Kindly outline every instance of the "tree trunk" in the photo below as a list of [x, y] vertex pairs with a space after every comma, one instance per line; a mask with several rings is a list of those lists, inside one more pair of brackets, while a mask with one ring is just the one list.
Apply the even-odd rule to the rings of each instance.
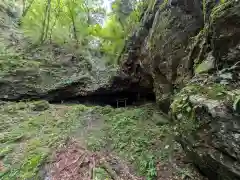
[[48, 10], [47, 23], [45, 31], [44, 35], [45, 34], [43, 41], [45, 41], [47, 39], [49, 28], [51, 13], [51, 0], [48, 0]]
[[[50, 16], [51, 0], [48, 0], [48, 5], [47, 3], [46, 8], [45, 10], [43, 22], [42, 26], [42, 30], [40, 38], [40, 43], [43, 43], [46, 37], [45, 33], [46, 34], [47, 33], [46, 28], [46, 22], [48, 27], [49, 26]], [[48, 21], [48, 22], [45, 21], [49, 20]]]
[[23, 10], [22, 17], [25, 17], [31, 7], [34, 2], [34, 0], [31, 0], [29, 4], [28, 5], [27, 7], [26, 0], [23, 0]]
[[73, 30], [74, 39], [75, 39], [77, 43], [78, 45], [79, 40], [78, 42], [77, 30], [75, 22], [75, 20], [73, 12], [72, 7], [69, 1], [68, 5], [69, 13], [70, 13], [70, 17], [72, 22]]
[[50, 37], [50, 42], [52, 42], [52, 37], [53, 29], [55, 26], [60, 15], [60, 0], [58, 0], [58, 6], [56, 11], [57, 11], [55, 18], [55, 20], [50, 30], [49, 39]]

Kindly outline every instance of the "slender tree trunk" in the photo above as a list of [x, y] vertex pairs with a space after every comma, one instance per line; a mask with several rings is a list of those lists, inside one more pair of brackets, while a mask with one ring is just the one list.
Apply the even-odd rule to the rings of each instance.
[[50, 32], [49, 37], [51, 43], [52, 41], [52, 37], [53, 29], [55, 26], [57, 21], [57, 17], [56, 17], [54, 22], [50, 30]]
[[34, 0], [31, 0], [28, 5], [27, 7], [26, 0], [23, 0], [23, 10], [22, 17], [25, 17], [31, 7], [34, 2]]
[[[85, 3], [83, 3], [85, 7], [86, 10], [85, 11], [87, 15], [87, 24], [88, 28], [91, 24], [91, 22], [90, 9], [86, 1], [83, 2]], [[89, 36], [85, 36], [85, 37], [82, 41], [82, 45], [85, 46], [87, 45], [89, 41], [87, 37]]]
[[51, 0], [48, 0], [48, 11], [47, 22], [46, 27], [44, 35], [45, 33], [45, 35], [43, 39], [45, 41], [47, 39], [49, 28], [51, 13]]
[[[48, 0], [48, 2], [45, 9], [44, 17], [43, 21], [41, 34], [40, 39], [40, 43], [43, 43], [45, 39], [47, 31], [46, 30], [46, 25], [49, 26], [50, 15], [49, 13], [51, 4], [51, 0]], [[48, 23], [47, 21], [48, 19]]]
[[78, 42], [77, 30], [75, 22], [75, 20], [72, 8], [70, 4], [70, 1], [68, 4], [68, 7], [70, 15], [71, 21], [72, 21], [73, 31], [74, 38], [77, 42], [78, 45], [79, 40]]
[[56, 11], [57, 11], [55, 18], [55, 20], [51, 28], [49, 36], [50, 40], [51, 43], [52, 41], [52, 36], [53, 30], [55, 26], [60, 15], [60, 0], [58, 0], [58, 6]]
[[44, 16], [42, 27], [41, 35], [40, 38], [40, 42], [43, 43], [43, 40], [45, 31], [45, 27], [47, 16], [48, 5], [46, 5]]
[[71, 15], [72, 22], [73, 28], [74, 37], [78, 44], [77, 28], [76, 27], [75, 20], [73, 15]]
[[22, 0], [23, 7], [22, 10], [22, 16], [26, 8], [26, 0]]

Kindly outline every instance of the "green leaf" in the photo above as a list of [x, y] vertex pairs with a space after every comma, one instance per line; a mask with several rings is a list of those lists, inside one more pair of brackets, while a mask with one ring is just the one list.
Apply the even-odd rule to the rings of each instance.
[[233, 104], [233, 108], [235, 111], [239, 111], [240, 101], [240, 96], [237, 96]]

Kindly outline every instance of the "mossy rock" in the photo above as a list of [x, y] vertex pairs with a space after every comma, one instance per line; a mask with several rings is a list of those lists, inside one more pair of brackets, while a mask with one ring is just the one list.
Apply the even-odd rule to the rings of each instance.
[[44, 111], [50, 108], [50, 103], [49, 105], [48, 101], [43, 100], [41, 101], [37, 101], [31, 104], [31, 109], [34, 111]]
[[195, 72], [197, 74], [206, 73], [210, 71], [210, 70], [214, 68], [214, 58], [209, 58], [205, 60], [200, 64], [196, 67]]

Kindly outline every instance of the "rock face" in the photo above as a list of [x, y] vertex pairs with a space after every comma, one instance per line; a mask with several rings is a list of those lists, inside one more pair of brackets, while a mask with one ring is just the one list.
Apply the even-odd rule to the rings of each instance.
[[236, 180], [240, 179], [240, 169], [239, 171], [240, 163], [239, 155], [240, 151], [240, 134], [239, 130], [240, 126], [240, 116], [233, 113], [229, 107], [225, 105], [224, 101], [210, 99], [203, 96], [197, 95], [193, 95], [189, 97], [189, 101], [194, 109], [194, 119], [188, 116], [183, 116], [183, 118], [190, 118], [195, 124], [199, 123], [197, 127], [190, 133], [186, 133], [186, 130], [183, 134], [179, 135], [178, 140], [187, 154], [192, 160], [194, 164], [198, 166], [201, 171], [210, 179], [232, 180]]
[[[175, 96], [171, 111], [178, 124], [180, 129], [184, 129], [183, 127], [188, 127], [188, 131], [182, 131], [182, 134], [177, 135], [179, 141], [187, 154], [199, 168], [209, 179], [236, 180], [240, 179], [240, 116], [238, 108], [240, 93], [240, 66], [239, 57], [240, 53], [239, 49], [240, 45], [240, 28], [239, 24], [240, 20], [240, 3], [236, 1], [228, 1], [213, 8], [210, 14], [209, 19], [203, 30], [197, 39], [198, 43], [196, 43], [194, 55], [192, 54], [191, 59], [193, 66], [196, 70], [193, 74], [195, 75], [189, 83]], [[206, 68], [206, 61], [212, 64], [208, 70], [198, 73], [199, 66]]]
[[169, 1], [157, 0], [153, 7], [149, 7], [142, 19], [140, 27], [133, 35], [126, 44], [121, 60], [123, 63], [122, 67], [126, 73], [138, 78], [140, 82], [151, 77], [158, 103], [169, 101], [170, 97], [173, 92], [175, 86], [180, 86], [185, 78], [184, 76], [189, 70], [186, 63], [187, 51], [187, 47], [191, 37], [195, 35], [200, 30], [203, 25], [203, 19], [200, 1], [185, 0]]
[[234, 180], [240, 179], [240, 118], [239, 114], [240, 94], [240, 23], [240, 2], [232, 0], [218, 2], [213, 0], [202, 1], [198, 0], [187, 0], [165, 1], [158, 0], [153, 7], [149, 7], [142, 19], [140, 26], [127, 42], [121, 57], [122, 68], [125, 73], [134, 78], [141, 83], [146, 80], [152, 83], [157, 100], [160, 105], [173, 102], [170, 108], [170, 113], [176, 122], [178, 130], [176, 137], [194, 163], [209, 179]]

